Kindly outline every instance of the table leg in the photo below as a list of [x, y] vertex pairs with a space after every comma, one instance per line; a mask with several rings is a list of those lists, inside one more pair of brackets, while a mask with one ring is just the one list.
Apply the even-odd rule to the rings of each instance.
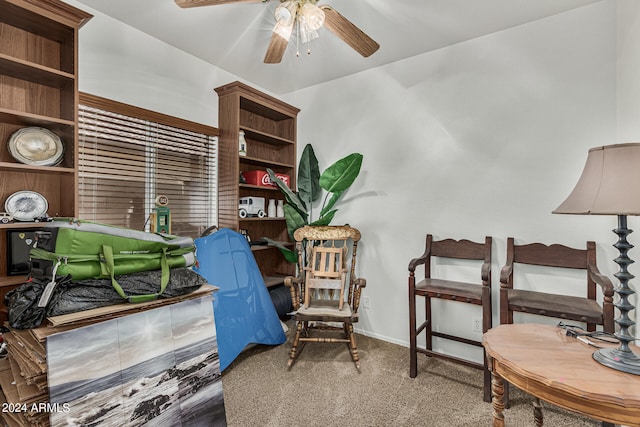
[[493, 419], [493, 427], [504, 427], [505, 425], [503, 412], [504, 408], [503, 396], [504, 390], [504, 386], [502, 378], [494, 372], [492, 372], [492, 379], [491, 383], [492, 395]]
[[543, 408], [539, 398], [535, 398], [533, 403], [534, 409], [534, 418], [536, 427], [542, 427], [543, 425], [543, 415], [542, 408]]

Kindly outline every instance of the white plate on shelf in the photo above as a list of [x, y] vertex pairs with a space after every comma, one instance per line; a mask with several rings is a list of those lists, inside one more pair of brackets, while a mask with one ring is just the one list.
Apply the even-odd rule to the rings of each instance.
[[59, 164], [63, 159], [64, 151], [64, 147], [59, 136], [47, 129], [39, 127], [27, 127], [18, 130], [11, 135], [8, 146], [11, 155], [18, 161], [25, 164], [39, 166], [54, 166]]
[[33, 191], [20, 191], [10, 195], [5, 202], [5, 211], [13, 216], [17, 221], [33, 221], [37, 218], [45, 216], [48, 210], [48, 203], [45, 197], [38, 193]]

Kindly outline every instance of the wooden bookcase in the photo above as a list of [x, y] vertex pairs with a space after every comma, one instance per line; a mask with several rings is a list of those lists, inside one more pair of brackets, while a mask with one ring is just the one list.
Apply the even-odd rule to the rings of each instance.
[[[48, 212], [49, 216], [75, 216], [77, 212], [77, 153], [78, 55], [77, 51], [79, 28], [93, 16], [58, 0], [0, 0], [0, 211], [4, 211], [4, 204], [8, 196], [20, 190], [36, 191], [47, 199], [49, 207]], [[63, 161], [57, 166], [33, 166], [20, 163], [11, 156], [7, 146], [11, 135], [19, 129], [33, 126], [42, 127], [54, 132], [62, 139], [65, 151]], [[24, 282], [26, 276], [8, 276], [7, 253], [7, 229], [37, 229], [39, 223], [17, 222], [0, 225], [0, 317], [4, 321], [2, 312], [4, 296], [10, 289]]]
[[[219, 226], [236, 230], [245, 229], [253, 241], [266, 237], [292, 245], [288, 235], [284, 218], [260, 218], [254, 217], [240, 218], [238, 212], [239, 198], [249, 196], [265, 198], [265, 211], [269, 199], [283, 200], [285, 196], [275, 187], [267, 187], [240, 183], [240, 174], [246, 171], [271, 169], [277, 173], [287, 174], [290, 178], [290, 187], [295, 190], [296, 168], [296, 126], [299, 109], [261, 92], [240, 82], [234, 82], [215, 89], [219, 97], [219, 117], [218, 126], [220, 130], [219, 147]], [[284, 276], [295, 274], [295, 265], [286, 261], [278, 249], [268, 245], [252, 245], [253, 253], [268, 287], [282, 284]], [[239, 134], [240, 130], [244, 131], [247, 144], [247, 156], [239, 156]]]

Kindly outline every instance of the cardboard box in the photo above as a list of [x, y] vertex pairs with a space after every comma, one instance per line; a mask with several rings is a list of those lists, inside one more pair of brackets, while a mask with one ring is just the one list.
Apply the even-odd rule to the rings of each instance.
[[[253, 171], [247, 171], [241, 172], [244, 178], [246, 183], [254, 185], [276, 187], [277, 185], [272, 182], [267, 172], [259, 170], [255, 170]], [[274, 174], [283, 181], [287, 187], [290, 187], [289, 175], [278, 173]]]

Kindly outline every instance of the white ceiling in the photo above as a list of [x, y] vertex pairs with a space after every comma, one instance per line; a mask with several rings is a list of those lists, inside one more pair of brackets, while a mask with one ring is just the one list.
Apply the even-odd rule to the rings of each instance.
[[228, 4], [186, 9], [179, 8], [172, 0], [77, 0], [84, 4], [276, 94], [283, 94], [417, 55], [546, 17], [602, 0], [321, 0], [318, 4], [328, 4], [364, 31], [380, 44], [380, 49], [368, 58], [364, 58], [326, 29], [320, 29], [320, 37], [311, 43], [311, 54], [307, 55], [305, 46], [300, 46], [300, 57], [296, 56], [295, 42], [290, 43], [280, 64], [263, 64], [263, 60], [274, 22], [273, 11], [279, 2]]

